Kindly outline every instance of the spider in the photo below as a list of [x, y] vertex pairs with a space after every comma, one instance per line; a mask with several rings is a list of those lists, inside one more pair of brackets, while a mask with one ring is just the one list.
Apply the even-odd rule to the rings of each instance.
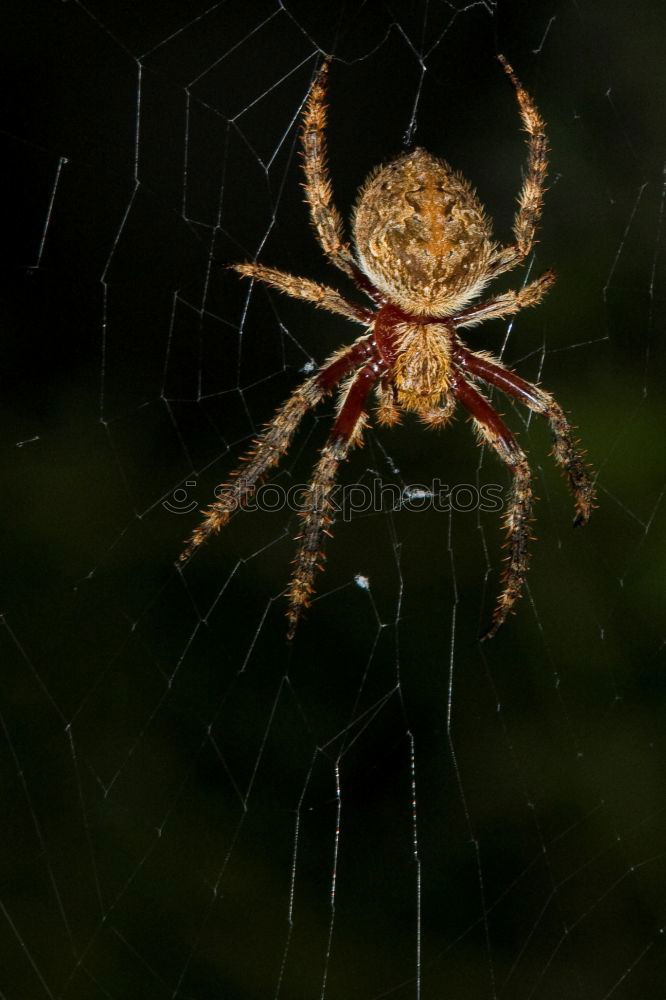
[[403, 411], [412, 411], [431, 429], [447, 425], [458, 403], [469, 415], [480, 442], [494, 450], [511, 472], [512, 485], [505, 516], [508, 549], [502, 576], [502, 589], [483, 639], [493, 637], [519, 598], [527, 570], [532, 500], [529, 463], [516, 438], [477, 387], [479, 382], [494, 387], [548, 419], [554, 440], [553, 457], [566, 473], [576, 508], [575, 524], [586, 524], [594, 501], [594, 487], [563, 410], [549, 393], [519, 377], [486, 352], [469, 350], [459, 337], [459, 330], [492, 318], [506, 317], [539, 303], [555, 280], [552, 270], [523, 286], [472, 305], [489, 282], [524, 261], [533, 247], [542, 205], [547, 162], [545, 126], [536, 106], [503, 56], [497, 57], [515, 89], [522, 123], [528, 135], [528, 159], [513, 228], [514, 242], [504, 247], [493, 240], [490, 221], [469, 182], [445, 162], [419, 147], [373, 170], [360, 190], [352, 219], [355, 253], [344, 239], [342, 218], [333, 201], [326, 146], [326, 92], [330, 57], [325, 60], [314, 78], [305, 105], [301, 136], [306, 198], [315, 235], [326, 257], [370, 299], [371, 307], [352, 303], [331, 287], [254, 262], [231, 265], [234, 271], [360, 324], [368, 331], [335, 353], [288, 398], [258, 438], [229, 482], [216, 490], [216, 498], [180, 556], [182, 562], [226, 524], [232, 512], [244, 504], [260, 480], [286, 452], [302, 416], [338, 387], [337, 415], [307, 491], [293, 572], [287, 592], [288, 639], [292, 639], [303, 611], [311, 602], [316, 572], [321, 569], [323, 536], [329, 535], [334, 513], [331, 497], [339, 467], [353, 446], [361, 444], [370, 393], [376, 391], [378, 423], [394, 426]]

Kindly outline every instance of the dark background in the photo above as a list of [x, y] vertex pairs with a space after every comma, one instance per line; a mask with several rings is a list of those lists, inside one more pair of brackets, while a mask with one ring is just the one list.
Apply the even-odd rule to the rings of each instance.
[[[666, 159], [663, 4], [590, 2], [453, 4], [169, 3], [155, 5], [68, 2], [4, 4], [0, 69], [3, 532], [1, 588], [2, 866], [0, 877], [1, 996], [115, 998], [416, 997], [635, 1000], [663, 993], [666, 829], [664, 782], [664, 291], [663, 172]], [[514, 96], [494, 57], [504, 51], [539, 104], [552, 142], [550, 188], [531, 275], [553, 265], [560, 280], [540, 308], [469, 332], [469, 343], [498, 352], [526, 378], [540, 378], [572, 415], [598, 477], [599, 506], [586, 530], [571, 530], [572, 501], [549, 455], [548, 430], [504, 401], [502, 408], [530, 454], [538, 499], [529, 587], [517, 613], [491, 644], [476, 641], [498, 588], [501, 534], [498, 514], [381, 511], [338, 524], [314, 604], [291, 649], [286, 644], [283, 600], [297, 524], [288, 511], [241, 516], [181, 574], [173, 564], [197, 517], [165, 510], [180, 485], [202, 506], [308, 365], [355, 335], [345, 320], [249, 286], [221, 267], [248, 256], [347, 288], [318, 252], [303, 204], [296, 142], [298, 111], [322, 52], [333, 52], [329, 138], [336, 197], [346, 218], [366, 172], [401, 151], [411, 123], [418, 143], [445, 157], [473, 181], [506, 242], [525, 156]], [[459, 419], [443, 433], [428, 432], [411, 419], [394, 431], [372, 429], [344, 471], [344, 482], [503, 484], [507, 475]], [[333, 412], [328, 402], [304, 426], [276, 479], [284, 486], [306, 481]]]

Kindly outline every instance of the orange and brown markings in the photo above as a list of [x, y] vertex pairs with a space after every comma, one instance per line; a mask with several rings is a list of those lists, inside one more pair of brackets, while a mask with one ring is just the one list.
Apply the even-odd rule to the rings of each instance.
[[495, 246], [492, 241], [490, 223], [473, 189], [466, 180], [444, 161], [421, 149], [417, 149], [372, 173], [361, 191], [354, 215], [354, 230], [357, 251], [361, 265], [374, 283], [405, 311], [414, 315], [447, 316], [479, 292]]

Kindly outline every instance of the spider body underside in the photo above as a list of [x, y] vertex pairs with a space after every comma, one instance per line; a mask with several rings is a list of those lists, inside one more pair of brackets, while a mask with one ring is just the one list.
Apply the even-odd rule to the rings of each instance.
[[373, 307], [356, 305], [328, 286], [255, 263], [231, 265], [237, 272], [362, 324], [369, 331], [335, 353], [287, 399], [211, 506], [180, 557], [184, 561], [213, 534], [220, 530], [287, 450], [302, 416], [340, 385], [336, 419], [308, 490], [288, 597], [289, 639], [313, 594], [315, 573], [321, 568], [323, 540], [333, 522], [331, 496], [339, 467], [353, 445], [361, 443], [370, 393], [377, 391], [377, 421], [388, 426], [399, 422], [401, 411], [412, 411], [429, 427], [445, 426], [459, 403], [468, 413], [481, 443], [490, 446], [511, 471], [512, 489], [505, 515], [507, 550], [502, 587], [485, 639], [494, 635], [518, 600], [527, 570], [532, 500], [529, 463], [516, 438], [476, 386], [481, 382], [496, 388], [549, 420], [554, 441], [553, 456], [566, 473], [575, 504], [577, 525], [588, 521], [595, 495], [589, 473], [562, 409], [547, 392], [515, 375], [489, 354], [468, 350], [457, 331], [490, 318], [506, 317], [539, 302], [555, 279], [550, 270], [520, 289], [471, 305], [490, 281], [524, 261], [534, 245], [536, 228], [541, 213], [547, 161], [546, 129], [536, 107], [504, 58], [499, 58], [516, 91], [522, 123], [528, 135], [528, 161], [514, 224], [514, 243], [503, 247], [493, 240], [490, 222], [471, 185], [445, 162], [418, 148], [373, 171], [359, 192], [353, 218], [355, 255], [343, 238], [342, 220], [333, 202], [326, 155], [326, 87], [329, 59], [324, 62], [314, 80], [305, 105], [302, 138], [306, 198], [316, 236], [326, 256], [370, 298]]

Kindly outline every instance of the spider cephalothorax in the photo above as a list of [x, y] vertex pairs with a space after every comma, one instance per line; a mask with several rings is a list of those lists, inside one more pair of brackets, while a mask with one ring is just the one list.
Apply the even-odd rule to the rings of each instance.
[[307, 493], [298, 550], [288, 594], [289, 636], [293, 636], [300, 615], [310, 601], [324, 537], [333, 521], [332, 492], [339, 466], [353, 445], [361, 442], [370, 394], [374, 387], [378, 396], [377, 420], [386, 425], [397, 423], [403, 410], [412, 411], [428, 426], [443, 426], [459, 403], [469, 414], [481, 441], [493, 448], [512, 473], [512, 489], [505, 516], [508, 549], [501, 590], [486, 637], [494, 635], [519, 597], [528, 564], [527, 546], [532, 502], [529, 463], [517, 440], [475, 385], [480, 382], [496, 388], [548, 419], [553, 436], [553, 455], [566, 473], [576, 506], [576, 524], [587, 522], [595, 495], [589, 474], [562, 409], [547, 392], [517, 376], [486, 353], [468, 350], [457, 331], [490, 318], [506, 317], [540, 301], [555, 278], [549, 271], [517, 291], [507, 291], [475, 305], [470, 304], [491, 280], [522, 262], [533, 246], [543, 198], [547, 150], [543, 120], [505, 59], [498, 57], [515, 88], [524, 127], [529, 136], [529, 158], [514, 225], [514, 243], [503, 247], [493, 241], [490, 223], [471, 185], [444, 161], [419, 148], [375, 170], [360, 190], [353, 221], [356, 254], [343, 239], [342, 220], [333, 202], [325, 142], [327, 59], [313, 81], [306, 105], [302, 134], [306, 197], [318, 241], [327, 257], [371, 299], [372, 307], [353, 304], [330, 287], [255, 263], [233, 265], [236, 271], [361, 324], [368, 332], [337, 352], [284, 403], [228, 484], [220, 489], [180, 559], [186, 559], [250, 497], [260, 479], [280, 460], [304, 414], [341, 384], [337, 416]]

